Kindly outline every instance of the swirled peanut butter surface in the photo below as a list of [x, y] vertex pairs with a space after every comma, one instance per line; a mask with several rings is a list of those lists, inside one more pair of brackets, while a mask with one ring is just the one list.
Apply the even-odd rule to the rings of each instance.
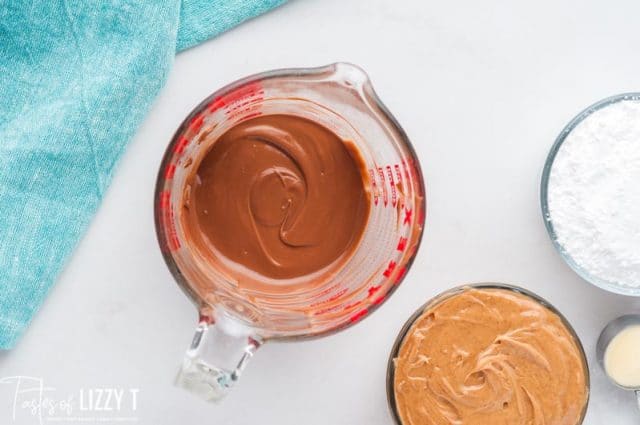
[[357, 151], [331, 131], [321, 125], [301, 117], [290, 115], [266, 115], [244, 121], [231, 128], [215, 141], [200, 161], [188, 184], [189, 194], [185, 199], [184, 221], [193, 243], [216, 264], [222, 262], [236, 271], [243, 270], [274, 279], [289, 279], [314, 273], [351, 256], [362, 236], [369, 214], [369, 199], [364, 182], [364, 163]]
[[403, 425], [448, 424], [481, 425], [515, 424], [550, 425], [575, 425], [579, 423], [587, 400], [587, 390], [585, 367], [580, 349], [559, 316], [530, 297], [504, 289], [469, 289], [451, 296], [426, 309], [410, 328], [403, 341], [395, 362], [394, 389], [397, 410]]

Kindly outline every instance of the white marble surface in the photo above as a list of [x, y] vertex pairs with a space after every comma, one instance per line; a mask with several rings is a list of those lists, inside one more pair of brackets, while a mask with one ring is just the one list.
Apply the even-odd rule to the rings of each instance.
[[[120, 416], [134, 416], [139, 423], [156, 425], [184, 423], [239, 424], [263, 423], [289, 425], [390, 424], [385, 392], [385, 368], [389, 349], [401, 324], [421, 303], [441, 291], [459, 283], [485, 281], [518, 283], [549, 299], [572, 321], [589, 355], [593, 389], [586, 425], [635, 424], [640, 421], [632, 396], [608, 384], [594, 359], [595, 339], [607, 320], [640, 308], [640, 302], [598, 290], [575, 276], [555, 252], [544, 229], [539, 208], [538, 188], [543, 162], [556, 135], [570, 118], [588, 104], [613, 94], [640, 89], [640, 30], [637, 24], [640, 8], [638, 1], [559, 1], [514, 2], [494, 0], [453, 2], [366, 0], [298, 0], [178, 56], [167, 84], [124, 157], [100, 211], [55, 288], [17, 349], [0, 355], [0, 376], [21, 375], [44, 378], [45, 384], [56, 388], [51, 397], [64, 398], [95, 387], [139, 388], [137, 411], [123, 410]], [[403, 285], [383, 307], [356, 327], [322, 340], [265, 346], [256, 357], [238, 386], [222, 405], [211, 406], [170, 385], [196, 322], [195, 310], [175, 285], [157, 248], [152, 217], [152, 196], [156, 171], [166, 143], [187, 112], [210, 92], [242, 76], [267, 69], [325, 64], [339, 60], [354, 62], [368, 71], [380, 95], [407, 131], [421, 159], [428, 191], [428, 214], [424, 241], [416, 262]], [[11, 385], [0, 385], [0, 424], [38, 422], [18, 406], [15, 420], [11, 419], [14, 390]], [[112, 417], [114, 412], [93, 412], [93, 416]]]

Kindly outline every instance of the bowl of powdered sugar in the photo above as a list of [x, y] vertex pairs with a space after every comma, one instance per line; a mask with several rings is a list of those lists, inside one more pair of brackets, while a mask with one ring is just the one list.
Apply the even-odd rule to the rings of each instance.
[[625, 295], [640, 296], [640, 92], [615, 96], [598, 102], [579, 114], [562, 131], [549, 153], [543, 172], [541, 191], [541, 202], [546, 227], [557, 249], [568, 264], [582, 277], [593, 284], [606, 290]]

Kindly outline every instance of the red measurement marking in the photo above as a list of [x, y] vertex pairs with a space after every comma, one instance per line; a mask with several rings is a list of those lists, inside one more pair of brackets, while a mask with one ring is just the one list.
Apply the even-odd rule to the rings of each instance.
[[165, 173], [165, 179], [170, 180], [168, 179], [172, 179], [175, 173], [176, 169], [176, 165], [174, 164], [169, 164], [171, 165], [167, 166]]
[[311, 305], [313, 307], [317, 306], [334, 301], [338, 299], [345, 294], [348, 290], [346, 287], [338, 291], [338, 292], [327, 299], [317, 302]]
[[178, 141], [175, 147], [175, 152], [179, 154], [181, 154], [185, 149], [189, 143], [190, 142], [188, 139], [183, 136], [181, 136], [178, 140]]
[[313, 313], [316, 316], [329, 313], [335, 311], [339, 309], [339, 306], [331, 306], [324, 308]]
[[410, 209], [405, 209], [405, 213], [404, 222], [402, 222], [406, 225], [408, 225], [411, 223], [412, 217], [412, 210]]
[[383, 276], [387, 277], [388, 278], [390, 277], [395, 269], [396, 265], [396, 262], [392, 260], [391, 260], [388, 265], [384, 272], [383, 271]]
[[375, 176], [373, 169], [369, 169], [370, 179], [372, 183], [372, 190], [374, 198], [374, 205], [377, 206], [379, 201], [379, 195], [376, 181]]
[[380, 167], [378, 167], [378, 175], [380, 179], [380, 185], [382, 189], [383, 202], [385, 207], [388, 205], [388, 197], [385, 179], [385, 175], [383, 169]]
[[381, 286], [372, 286], [368, 288], [368, 296], [372, 296], [374, 294], [379, 290]]
[[193, 134], [197, 133], [200, 129], [202, 126], [204, 122], [204, 117], [201, 113], [201, 115], [196, 116], [190, 123], [187, 131]]
[[394, 282], [395, 285], [399, 284], [403, 278], [406, 273], [407, 269], [406, 266], [404, 266], [400, 268]]
[[394, 167], [396, 173], [396, 177], [398, 181], [399, 184], [401, 184], [403, 180], [402, 177], [402, 173], [399, 164], [395, 164]]
[[387, 165], [386, 167], [387, 175], [389, 182], [391, 190], [391, 203], [394, 208], [396, 206], [397, 198], [396, 188], [392, 171], [391, 166]]
[[386, 295], [384, 295], [377, 298], [377, 299], [372, 302], [372, 304], [377, 305], [381, 304], [384, 300], [386, 297]]
[[361, 300], [359, 301], [358, 301], [348, 304], [343, 307], [343, 310], [349, 310], [361, 304], [362, 302], [362, 300]]
[[261, 111], [257, 111], [249, 114], [243, 117], [244, 120], [246, 120], [257, 117], [258, 116], [262, 115], [262, 113]]
[[257, 83], [250, 83], [235, 90], [227, 95], [224, 100], [226, 104], [226, 114], [228, 115], [236, 113], [243, 110], [249, 109], [250, 105], [255, 103], [264, 99], [264, 91], [262, 88], [261, 84], [256, 82]]
[[174, 251], [179, 249], [180, 247], [180, 242], [175, 234], [173, 234], [169, 239], [168, 243], [170, 251]]
[[208, 106], [208, 110], [211, 114], [215, 112], [219, 109], [225, 106], [226, 104], [222, 97], [216, 97]]
[[262, 112], [259, 106], [254, 105], [250, 105], [243, 109], [238, 109], [236, 108], [232, 110], [228, 111], [226, 115], [228, 119], [234, 119], [239, 118], [243, 121], [262, 115]]
[[349, 319], [352, 323], [357, 321], [363, 317], [368, 313], [368, 309], [366, 307], [355, 314]]
[[231, 106], [227, 108], [226, 113], [228, 116], [237, 114], [238, 113], [245, 109], [249, 109], [248, 105], [249, 106], [251, 103], [250, 99], [245, 101], [236, 103]]
[[160, 199], [159, 203], [160, 209], [164, 210], [168, 208], [170, 204], [170, 191], [162, 191], [160, 195]]
[[228, 94], [224, 97], [224, 101], [228, 104], [249, 96], [264, 94], [261, 84], [258, 82], [252, 82], [238, 88], [234, 90]]
[[325, 295], [331, 292], [335, 289], [339, 287], [342, 284], [340, 283], [335, 283], [335, 284], [329, 287], [324, 290], [319, 294], [317, 295], [320, 297]]
[[405, 250], [408, 240], [408, 238], [404, 237], [400, 237], [397, 247], [397, 251], [399, 251], [401, 252]]

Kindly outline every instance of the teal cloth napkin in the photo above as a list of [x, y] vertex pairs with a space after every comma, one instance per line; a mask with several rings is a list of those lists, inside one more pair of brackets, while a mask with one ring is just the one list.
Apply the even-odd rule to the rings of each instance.
[[191, 47], [279, 4], [285, 0], [0, 0], [0, 349], [12, 348], [35, 314], [98, 207], [111, 179], [115, 164], [164, 83], [176, 52]]

